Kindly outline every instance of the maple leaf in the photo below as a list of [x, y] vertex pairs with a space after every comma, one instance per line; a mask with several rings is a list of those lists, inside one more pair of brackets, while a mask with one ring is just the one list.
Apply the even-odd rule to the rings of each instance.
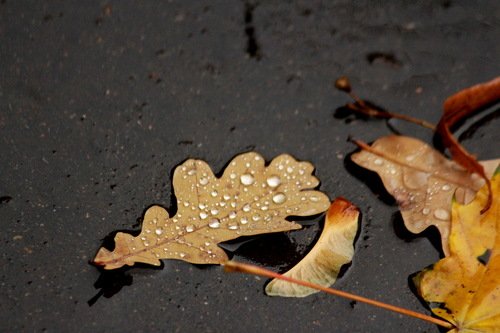
[[259, 154], [251, 152], [237, 156], [228, 165], [221, 178], [217, 178], [204, 161], [189, 159], [174, 170], [173, 185], [177, 200], [178, 212], [171, 218], [165, 209], [159, 206], [152, 206], [145, 213], [141, 233], [136, 237], [126, 233], [117, 233], [115, 237], [115, 247], [113, 252], [101, 247], [94, 259], [94, 263], [107, 269], [113, 269], [139, 262], [157, 266], [161, 264], [160, 259], [178, 259], [197, 264], [219, 264], [228, 260], [226, 253], [217, 246], [218, 243], [244, 236], [301, 229], [299, 224], [284, 220], [290, 216], [308, 216], [324, 212], [328, 207], [330, 202], [327, 196], [320, 191], [311, 190], [319, 185], [319, 180], [312, 175], [314, 168], [309, 162], [298, 162], [292, 156], [284, 154], [273, 159], [268, 166]]
[[500, 167], [491, 181], [492, 205], [487, 212], [481, 215], [481, 210], [488, 199], [489, 192], [487, 186], [483, 187], [472, 202], [466, 206], [453, 201], [450, 241], [450, 256], [441, 260], [431, 267], [418, 274], [414, 279], [419, 295], [429, 303], [433, 313], [447, 320], [455, 326], [450, 332], [500, 332], [500, 195]]
[[[330, 206], [325, 218], [325, 224], [322, 232], [320, 238], [308, 254], [297, 264], [290, 270], [283, 274], [283, 276], [313, 283], [318, 285], [327, 287], [333, 284], [336, 280], [342, 266], [350, 262], [354, 254], [354, 249], [353, 242], [357, 232], [358, 224], [359, 210], [352, 204], [348, 201], [342, 198], [337, 198]], [[304, 297], [313, 294], [319, 290], [291, 283], [278, 279], [273, 279], [266, 287], [266, 294], [272, 296], [295, 297]]]
[[[370, 170], [377, 172], [381, 178], [386, 189], [397, 200], [406, 228], [413, 233], [420, 233], [429, 226], [434, 225], [439, 231], [441, 235], [442, 247], [445, 255], [449, 255], [448, 240], [450, 227], [451, 205], [453, 195], [457, 189], [457, 197], [462, 204], [471, 200], [476, 192], [485, 184], [484, 180], [476, 174], [472, 174], [455, 162], [446, 158], [440, 153], [421, 141], [410, 137], [392, 135], [377, 139], [371, 146], [359, 142], [355, 142], [361, 147], [362, 151], [352, 155], [352, 160], [359, 165]], [[498, 166], [499, 160], [483, 162], [488, 168], [487, 172], [493, 173], [492, 165]]]

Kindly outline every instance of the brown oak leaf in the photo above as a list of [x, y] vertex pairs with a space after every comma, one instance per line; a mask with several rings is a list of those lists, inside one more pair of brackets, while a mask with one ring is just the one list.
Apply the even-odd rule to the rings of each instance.
[[[386, 189], [398, 202], [405, 225], [411, 233], [419, 233], [433, 224], [439, 231], [441, 235], [442, 246], [445, 256], [449, 254], [448, 240], [450, 227], [451, 207], [452, 197], [457, 189], [457, 200], [462, 203], [470, 201], [478, 190], [486, 183], [478, 174], [472, 174], [457, 163], [448, 159], [430, 146], [419, 140], [409, 137], [392, 135], [378, 139], [370, 146], [360, 142], [356, 142], [363, 150], [351, 156], [354, 162], [363, 167], [378, 173]], [[481, 163], [488, 167], [490, 176], [500, 160]]]
[[173, 177], [173, 185], [177, 200], [178, 212], [171, 218], [165, 209], [159, 206], [152, 206], [145, 213], [141, 233], [136, 237], [126, 233], [117, 233], [115, 237], [115, 247], [113, 251], [101, 247], [94, 259], [94, 263], [107, 269], [113, 269], [139, 262], [157, 266], [161, 264], [160, 259], [178, 259], [197, 264], [221, 264], [228, 260], [226, 253], [216, 244], [244, 236], [301, 229], [301, 225], [284, 219], [290, 216], [308, 216], [321, 213], [328, 209], [330, 202], [326, 195], [313, 189], [319, 185], [319, 180], [312, 175], [314, 168], [311, 163], [296, 161], [292, 156], [284, 154], [274, 158], [267, 167], [263, 157], [256, 153], [250, 152], [235, 157], [229, 164], [220, 178], [216, 177], [204, 161], [191, 159], [176, 168]]

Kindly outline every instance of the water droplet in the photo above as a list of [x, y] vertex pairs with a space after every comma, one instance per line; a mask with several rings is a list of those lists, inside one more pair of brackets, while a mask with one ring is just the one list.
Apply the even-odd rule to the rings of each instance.
[[252, 216], [252, 220], [255, 221], [259, 221], [261, 217], [259, 216], [261, 215], [256, 214]]
[[231, 202], [230, 205], [232, 208], [236, 208], [237, 204], [236, 202]]
[[251, 210], [251, 206], [249, 204], [245, 204], [243, 207], [243, 211], [245, 212], [249, 212]]
[[199, 209], [204, 209], [207, 207], [203, 204], [201, 203], [198, 205]]
[[299, 172], [300, 175], [304, 175], [305, 174], [305, 170], [304, 169], [300, 169]]
[[224, 194], [223, 197], [224, 200], [228, 200], [232, 197], [230, 195], [226, 194]]
[[379, 158], [377, 158], [374, 160], [374, 164], [379, 166], [383, 164], [383, 160]]
[[238, 226], [236, 225], [230, 225], [229, 224], [228, 229], [233, 230], [237, 230], [238, 228]]
[[219, 219], [213, 218], [215, 219], [210, 220], [209, 225], [210, 228], [218, 228], [220, 227], [220, 223]]
[[247, 217], [243, 217], [240, 219], [240, 223], [243, 224], [247, 224], [248, 222], [248, 218]]
[[145, 241], [144, 243], [143, 241], [144, 246], [147, 247], [150, 245], [149, 243]]
[[233, 212], [230, 212], [228, 216], [229, 216], [230, 219], [232, 219], [236, 218], [237, 215], [236, 212], [232, 211]]
[[158, 221], [157, 217], [156, 219], [155, 217], [152, 221], [152, 223], [156, 224]]
[[146, 237], [141, 237], [141, 240], [145, 241], [146, 239]]
[[196, 174], [196, 170], [194, 169], [192, 169], [188, 171], [187, 174], [191, 176], [195, 175]]
[[308, 199], [310, 199], [310, 201], [314, 202], [318, 202], [319, 200], [320, 199], [316, 196], [312, 196]]
[[203, 185], [207, 185], [209, 181], [209, 179], [204, 177], [205, 178], [200, 178], [199, 181], [200, 184]]
[[235, 173], [231, 173], [230, 175], [230, 179], [236, 179], [237, 175]]
[[286, 200], [286, 196], [282, 193], [278, 193], [274, 195], [272, 199], [274, 203], [279, 204], [281, 204], [285, 202]]
[[278, 164], [278, 169], [281, 170], [285, 169], [284, 168], [284, 167], [281, 163], [279, 166]]
[[185, 227], [186, 231], [187, 232], [189, 233], [194, 231], [194, 227], [193, 225], [189, 225]]
[[205, 244], [204, 242], [205, 246], [209, 246], [212, 244], [209, 242], [205, 242]]
[[289, 166], [288, 168], [287, 166], [287, 171], [288, 173], [292, 173], [293, 172], [293, 168]]
[[163, 233], [163, 229], [161, 228], [157, 228], [155, 231], [155, 232], [157, 235], [161, 235]]
[[225, 202], [221, 202], [218, 204], [222, 207], [226, 206], [226, 203]]
[[416, 228], [420, 228], [424, 227], [425, 223], [425, 222], [421, 220], [416, 220], [418, 221], [413, 222], [414, 227]]
[[430, 213], [430, 209], [429, 208], [425, 208], [422, 210], [422, 214], [424, 215], [428, 215]]
[[243, 185], [248, 186], [253, 184], [255, 180], [253, 176], [249, 174], [244, 174], [240, 176], [240, 180]]
[[440, 188], [444, 191], [449, 191], [451, 188], [451, 186], [447, 184], [444, 185]]
[[216, 197], [218, 194], [219, 193], [215, 190], [214, 189], [211, 193], [212, 198], [213, 197]]
[[205, 212], [200, 212], [199, 215], [201, 219], [206, 219], [208, 216], [209, 215]]
[[438, 219], [443, 220], [447, 220], [451, 217], [450, 216], [449, 212], [441, 208], [434, 211], [434, 216]]
[[184, 207], [188, 207], [189, 206], [189, 202], [185, 201], [186, 202], [183, 202]]
[[216, 215], [220, 212], [218, 210], [214, 208], [215, 209], [211, 209], [211, 211], [210, 211], [212, 215]]
[[268, 206], [262, 206], [261, 209], [263, 211], [267, 211], [268, 210]]
[[186, 254], [182, 252], [178, 254], [180, 255], [179, 256], [182, 258], [183, 258], [187, 255]]
[[272, 176], [268, 178], [267, 179], [266, 181], [268, 185], [269, 186], [273, 188], [274, 188], [280, 185], [281, 183], [281, 181], [279, 177], [277, 176]]
[[396, 174], [396, 170], [394, 169], [390, 169], [389, 173], [390, 171], [390, 175], [391, 173], [392, 175]]

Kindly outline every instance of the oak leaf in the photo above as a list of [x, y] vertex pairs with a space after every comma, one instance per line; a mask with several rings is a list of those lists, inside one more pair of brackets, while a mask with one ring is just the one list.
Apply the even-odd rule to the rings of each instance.
[[[378, 173], [386, 189], [397, 200], [406, 228], [413, 233], [419, 233], [433, 224], [439, 231], [441, 235], [442, 246], [445, 256], [449, 254], [448, 242], [451, 212], [451, 203], [453, 195], [457, 189], [457, 197], [462, 204], [468, 202], [485, 183], [483, 179], [476, 174], [472, 174], [455, 162], [448, 159], [428, 145], [421, 141], [410, 137], [392, 135], [377, 139], [371, 146], [357, 142], [362, 147], [362, 151], [352, 155], [352, 161], [363, 167]], [[492, 161], [482, 162], [491, 174], [500, 161]]]
[[448, 332], [500, 332], [500, 167], [491, 181], [492, 205], [488, 211], [481, 215], [481, 210], [488, 199], [489, 192], [487, 186], [483, 187], [472, 202], [466, 206], [453, 201], [450, 241], [450, 256], [441, 260], [431, 267], [418, 274], [414, 280], [419, 294], [429, 305], [434, 313], [452, 323], [456, 328]]
[[312, 190], [319, 185], [319, 180], [312, 175], [314, 168], [309, 162], [299, 162], [289, 155], [284, 154], [273, 159], [267, 167], [263, 157], [256, 153], [251, 152], [237, 156], [229, 164], [220, 178], [216, 177], [204, 161], [189, 159], [174, 170], [173, 185], [177, 201], [178, 212], [171, 218], [165, 209], [159, 206], [152, 206], [145, 213], [141, 233], [136, 237], [126, 233], [117, 233], [115, 237], [115, 247], [113, 252], [101, 247], [94, 259], [94, 263], [107, 269], [113, 269], [139, 262], [157, 266], [161, 264], [160, 259], [178, 259], [197, 264], [219, 264], [228, 260], [227, 254], [216, 244], [244, 236], [301, 229], [301, 225], [284, 219], [290, 216], [308, 216], [324, 212], [328, 207], [330, 202], [327, 196], [320, 191]]
[[[291, 278], [309, 282], [326, 287], [332, 285], [336, 280], [342, 266], [351, 262], [354, 254], [354, 249], [353, 242], [358, 229], [358, 224], [359, 210], [352, 204], [348, 201], [342, 198], [337, 198], [330, 206], [325, 218], [325, 222], [323, 230], [317, 242], [308, 254], [297, 264], [283, 275]], [[287, 282], [280, 279], [274, 279], [265, 287], [266, 294], [272, 296], [295, 297], [304, 297], [320, 291], [311, 288]]]

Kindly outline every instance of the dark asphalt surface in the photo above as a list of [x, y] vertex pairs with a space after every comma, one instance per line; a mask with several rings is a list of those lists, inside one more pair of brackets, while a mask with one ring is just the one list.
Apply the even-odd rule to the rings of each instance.
[[[323, 294], [300, 299], [271, 298], [264, 295], [265, 279], [224, 273], [218, 266], [201, 267], [171, 260], [161, 270], [141, 267], [105, 274], [88, 264], [107, 235], [119, 229], [136, 230], [144, 209], [153, 204], [172, 207], [171, 171], [186, 158], [202, 158], [218, 173], [233, 156], [253, 149], [269, 159], [284, 152], [314, 163], [322, 190], [332, 198], [345, 196], [363, 211], [354, 262], [335, 287], [421, 312], [429, 312], [409, 289], [409, 276], [439, 259], [435, 231], [415, 237], [403, 229], [396, 205], [383, 190], [377, 177], [352, 165], [347, 156], [355, 150], [349, 135], [368, 142], [392, 132], [384, 121], [334, 117], [335, 110], [350, 100], [343, 94], [332, 89], [332, 83], [339, 75], [349, 75], [358, 95], [394, 111], [417, 116], [435, 123], [440, 117], [442, 100], [460, 89], [492, 78], [500, 73], [500, 6], [497, 1], [297, 1], [176, 1], [150, 2], [128, 1], [0, 1], [0, 332], [440, 332], [436, 326]], [[320, 232], [318, 217], [304, 229], [293, 233], [264, 236], [242, 245], [233, 257], [284, 272], [306, 253]], [[497, 157], [499, 140], [497, 113], [463, 134], [463, 143], [482, 159]], [[432, 142], [431, 132], [411, 125], [395, 123], [400, 132]]]

